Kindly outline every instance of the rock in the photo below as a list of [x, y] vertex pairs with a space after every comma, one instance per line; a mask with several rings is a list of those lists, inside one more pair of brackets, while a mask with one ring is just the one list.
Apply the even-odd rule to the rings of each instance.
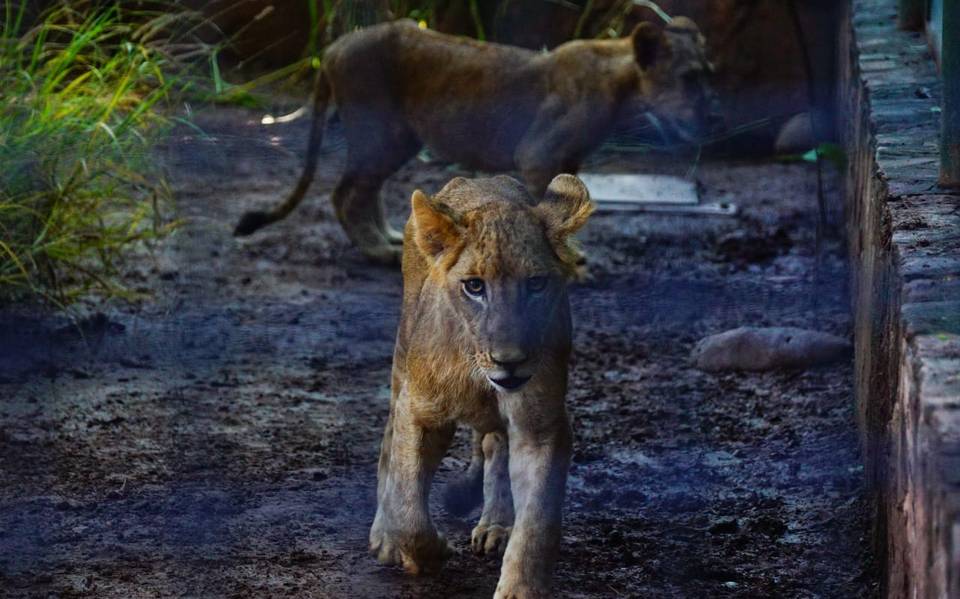
[[791, 117], [779, 130], [774, 146], [776, 154], [804, 153], [816, 145], [810, 113], [804, 112]]
[[692, 357], [697, 368], [706, 371], [744, 370], [757, 371], [804, 368], [835, 362], [848, 356], [852, 348], [849, 342], [837, 336], [821, 332], [789, 327], [742, 327], [702, 339], [693, 350]]

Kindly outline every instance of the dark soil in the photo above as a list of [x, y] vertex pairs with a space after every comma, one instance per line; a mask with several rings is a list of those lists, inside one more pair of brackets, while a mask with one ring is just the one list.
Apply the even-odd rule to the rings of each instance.
[[[333, 220], [327, 197], [344, 160], [341, 138], [332, 130], [311, 197], [291, 218], [246, 240], [229, 235], [242, 211], [271, 204], [290, 188], [304, 143], [305, 122], [263, 127], [254, 113], [225, 109], [201, 119], [211, 138], [179, 136], [165, 150], [185, 225], [153, 255], [145, 255], [124, 275], [130, 286], [153, 296], [139, 308], [107, 304], [78, 328], [52, 318], [7, 315], [0, 330], [0, 590], [8, 597], [491, 597], [500, 562], [469, 553], [470, 520], [455, 519], [434, 506], [438, 525], [459, 551], [439, 575], [417, 579], [378, 564], [365, 550], [374, 509], [375, 463], [388, 405], [390, 363], [401, 290], [399, 271], [367, 265]], [[583, 234], [593, 278], [573, 289], [576, 338], [569, 404], [577, 434], [556, 583], [557, 597], [874, 597], [876, 587], [864, 538], [867, 525], [855, 426], [851, 362], [811, 371], [713, 375], [693, 370], [687, 357], [698, 338], [741, 325], [791, 325], [850, 335], [845, 266], [839, 244], [830, 243], [819, 291], [812, 288], [815, 173], [809, 165], [710, 161], [697, 168], [706, 201], [732, 201], [742, 208], [739, 217], [598, 214]], [[383, 193], [399, 225], [414, 186], [433, 192], [460, 170], [416, 160], [391, 179]], [[687, 172], [690, 159], [599, 152], [588, 170]], [[442, 481], [465, 467], [467, 435], [463, 433], [439, 475]], [[829, 204], [840, 206], [836, 177], [829, 177]]]

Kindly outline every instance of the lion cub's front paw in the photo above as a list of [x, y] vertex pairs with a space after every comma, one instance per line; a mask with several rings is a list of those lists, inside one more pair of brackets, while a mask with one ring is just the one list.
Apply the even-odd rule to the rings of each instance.
[[502, 582], [498, 584], [494, 597], [494, 599], [550, 599], [551, 594], [547, 589], [520, 584], [510, 584]]
[[512, 528], [494, 524], [489, 524], [479, 523], [473, 530], [471, 536], [471, 546], [474, 552], [478, 554], [495, 554], [502, 555], [509, 539]]
[[370, 550], [382, 564], [400, 564], [408, 574], [417, 575], [438, 570], [451, 554], [451, 549], [443, 536], [435, 532], [424, 533], [413, 535], [392, 534], [384, 532], [371, 532]]

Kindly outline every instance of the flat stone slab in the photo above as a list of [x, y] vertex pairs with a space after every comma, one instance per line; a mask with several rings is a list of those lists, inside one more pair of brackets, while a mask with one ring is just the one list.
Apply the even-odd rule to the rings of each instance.
[[699, 194], [696, 183], [679, 177], [664, 175], [579, 173], [578, 176], [588, 188], [592, 199], [600, 204], [612, 203], [633, 205], [642, 204], [662, 204], [692, 206], [699, 204]]

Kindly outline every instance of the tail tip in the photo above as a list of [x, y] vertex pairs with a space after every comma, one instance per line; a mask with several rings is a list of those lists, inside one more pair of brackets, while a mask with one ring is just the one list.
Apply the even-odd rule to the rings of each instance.
[[252, 211], [244, 214], [234, 229], [234, 236], [240, 237], [249, 235], [271, 222], [270, 216], [266, 212], [258, 211]]

